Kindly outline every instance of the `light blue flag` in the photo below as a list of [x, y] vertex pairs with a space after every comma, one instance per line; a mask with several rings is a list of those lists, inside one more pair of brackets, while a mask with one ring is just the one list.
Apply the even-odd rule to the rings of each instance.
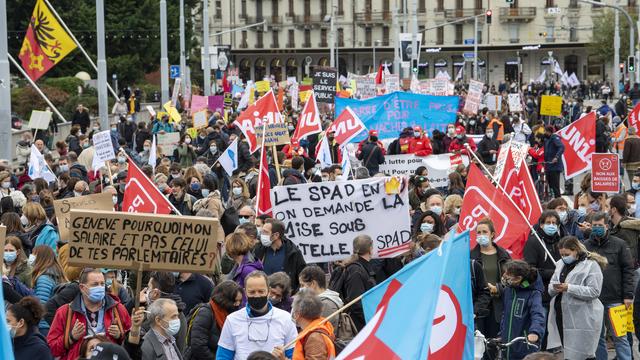
[[2, 356], [1, 358], [4, 360], [14, 360], [14, 357], [12, 345], [12, 340], [9, 333], [6, 317], [4, 309], [5, 309], [4, 297], [2, 288], [0, 285], [0, 353]]

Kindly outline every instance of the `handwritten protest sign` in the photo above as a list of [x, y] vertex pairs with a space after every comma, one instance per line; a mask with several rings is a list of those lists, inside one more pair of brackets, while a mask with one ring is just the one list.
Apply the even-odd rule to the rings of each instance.
[[482, 92], [484, 84], [482, 82], [474, 80], [470, 80], [468, 92], [463, 110], [465, 112], [469, 114], [475, 115], [478, 111], [482, 100]]
[[315, 94], [317, 102], [322, 103], [333, 103], [335, 98], [337, 82], [337, 73], [336, 69], [332, 68], [324, 68], [320, 67], [313, 70], [313, 90]]
[[99, 163], [101, 164], [105, 162], [110, 161], [116, 158], [114, 150], [111, 139], [110, 131], [106, 130], [93, 135], [92, 139], [94, 146], [95, 151], [94, 158], [93, 162], [97, 164]]
[[157, 146], [161, 148], [163, 154], [167, 154], [168, 156], [172, 156], [173, 152], [176, 148], [179, 142], [180, 138], [180, 133], [176, 132], [172, 132], [174, 133], [157, 134]]
[[360, 234], [369, 234], [373, 237], [374, 247], [374, 257], [393, 257], [408, 250], [411, 242], [411, 235], [408, 196], [408, 180], [403, 177], [381, 177], [360, 180], [327, 182], [275, 187], [271, 192], [274, 217], [283, 221], [286, 226], [286, 237], [294, 242], [302, 252], [306, 262], [313, 263], [339, 260], [349, 257], [352, 253], [352, 242], [354, 237]]
[[366, 99], [371, 98], [376, 96], [376, 88], [375, 79], [371, 77], [367, 76], [358, 76], [355, 80], [356, 86], [356, 90], [355, 97], [361, 99]]
[[384, 80], [385, 88], [386, 93], [390, 93], [401, 90], [400, 89], [400, 87], [399, 82], [400, 82], [398, 74], [388, 74], [384, 76]]
[[[264, 145], [267, 146], [289, 144], [290, 142], [290, 137], [288, 129], [286, 123], [273, 123], [265, 125], [266, 138], [265, 136]], [[256, 131], [257, 143], [262, 145], [263, 128], [259, 126], [255, 128]]]
[[53, 201], [53, 204], [57, 220], [59, 233], [61, 240], [69, 241], [70, 237], [70, 213], [71, 209], [76, 209], [99, 210], [108, 211], [113, 210], [112, 194], [108, 192], [101, 193], [77, 197], [67, 198]]
[[72, 209], [70, 217], [70, 252], [69, 261], [71, 266], [84, 266], [127, 269], [135, 269], [141, 264], [148, 270], [196, 272], [212, 272], [217, 258], [218, 232], [220, 226], [217, 219], [211, 218], [134, 213], [85, 210]]
[[514, 112], [518, 112], [523, 110], [522, 108], [522, 104], [520, 96], [520, 94], [508, 94], [508, 98], [509, 110]]
[[48, 128], [52, 115], [51, 111], [43, 111], [33, 110], [31, 114], [30, 120], [28, 126], [31, 129], [39, 129], [43, 130]]
[[202, 110], [193, 114], [193, 127], [198, 129], [201, 128], [206, 127], [208, 122], [207, 119], [207, 112], [206, 110]]
[[629, 332], [634, 332], [635, 328], [633, 322], [633, 305], [631, 308], [627, 309], [625, 305], [624, 304], [609, 308], [609, 317], [611, 321], [613, 331], [616, 337], [624, 336]]
[[[408, 176], [414, 174], [417, 168], [421, 166], [427, 167], [428, 171], [428, 177], [431, 187], [446, 187], [448, 184], [448, 176], [456, 167], [458, 163], [451, 161], [453, 154], [446, 154], [432, 155], [424, 157], [416, 156], [412, 154], [396, 155], [386, 155], [384, 163], [380, 165], [380, 171], [386, 175], [393, 176]], [[467, 166], [469, 161], [467, 156], [462, 156], [462, 162]]]
[[449, 83], [448, 79], [444, 78], [437, 78], [433, 80], [432, 79], [431, 86], [432, 87], [431, 92], [432, 94], [438, 96], [444, 96], [448, 95], [448, 87]]
[[557, 116], [561, 116], [562, 102], [562, 96], [542, 95], [540, 109], [540, 115]]
[[501, 110], [502, 100], [501, 96], [495, 95], [487, 95], [485, 98], [486, 105], [489, 111], [499, 111]]

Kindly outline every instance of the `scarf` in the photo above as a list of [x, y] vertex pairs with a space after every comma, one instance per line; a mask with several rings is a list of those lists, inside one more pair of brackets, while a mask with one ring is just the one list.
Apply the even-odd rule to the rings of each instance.
[[211, 300], [210, 299], [210, 304], [212, 308], [214, 315], [214, 316], [218, 329], [222, 329], [228, 315], [228, 311], [224, 309], [220, 306]]

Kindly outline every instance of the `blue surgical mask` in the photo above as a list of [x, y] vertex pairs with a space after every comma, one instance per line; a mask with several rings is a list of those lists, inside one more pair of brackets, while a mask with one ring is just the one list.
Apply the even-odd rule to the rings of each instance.
[[576, 210], [579, 217], [582, 217], [586, 215], [587, 211], [586, 207], [580, 207]]
[[113, 283], [113, 279], [108, 279], [105, 281], [106, 287], [111, 287]]
[[208, 189], [202, 189], [201, 194], [202, 192], [202, 196], [206, 198], [207, 197], [209, 196], [210, 192], [210, 190]]
[[190, 186], [192, 191], [197, 191], [201, 189], [201, 184], [199, 183], [192, 183]]
[[605, 236], [606, 231], [604, 226], [593, 226], [591, 230], [592, 235], [596, 237], [600, 238]]
[[551, 236], [556, 234], [558, 230], [558, 226], [554, 224], [546, 224], [543, 226], [543, 230], [547, 235]]
[[8, 252], [4, 252], [4, 262], [8, 264], [12, 264], [16, 261], [17, 257], [17, 252], [15, 251], [6, 251]]
[[420, 229], [422, 233], [426, 233], [428, 234], [432, 233], [434, 228], [434, 224], [427, 223], [423, 223], [420, 225]]
[[242, 188], [240, 187], [233, 187], [232, 191], [234, 195], [239, 196], [242, 194]]
[[428, 209], [430, 210], [436, 214], [436, 215], [440, 216], [442, 213], [442, 207], [438, 206], [432, 206]]
[[181, 324], [180, 319], [173, 319], [167, 322], [169, 327], [165, 328], [165, 329], [169, 335], [174, 336], [179, 332]]
[[180, 276], [180, 272], [172, 272], [172, 275], [177, 278]]
[[7, 324], [7, 328], [8, 326], [10, 336], [12, 339], [16, 337], [17, 330], [16, 328], [12, 326]]
[[566, 223], [567, 219], [567, 212], [565, 211], [558, 211], [558, 217], [559, 215], [561, 221], [563, 224]]
[[640, 182], [633, 182], [632, 185], [632, 189], [635, 190], [640, 190]]
[[88, 296], [90, 301], [94, 303], [96, 303], [100, 302], [104, 299], [106, 291], [106, 290], [104, 286], [97, 286], [89, 288], [89, 292]]
[[567, 265], [569, 265], [575, 262], [576, 261], [575, 257], [571, 256], [564, 256], [562, 257], [562, 261]]
[[597, 202], [593, 202], [589, 205], [590, 207], [593, 211], [600, 211], [600, 204]]
[[490, 243], [491, 241], [488, 235], [478, 235], [476, 238], [477, 243], [482, 247], [487, 247]]
[[241, 225], [249, 222], [249, 219], [247, 218], [239, 217], [239, 224]]

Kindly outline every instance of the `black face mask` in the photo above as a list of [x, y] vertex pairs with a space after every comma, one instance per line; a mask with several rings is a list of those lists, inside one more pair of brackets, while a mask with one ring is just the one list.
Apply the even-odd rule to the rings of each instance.
[[268, 301], [268, 297], [266, 296], [260, 296], [258, 297], [249, 297], [247, 298], [247, 302], [252, 309], [260, 311], [261, 310], [266, 306]]
[[376, 142], [378, 141], [378, 137], [374, 136], [371, 136], [370, 139], [371, 142]]

